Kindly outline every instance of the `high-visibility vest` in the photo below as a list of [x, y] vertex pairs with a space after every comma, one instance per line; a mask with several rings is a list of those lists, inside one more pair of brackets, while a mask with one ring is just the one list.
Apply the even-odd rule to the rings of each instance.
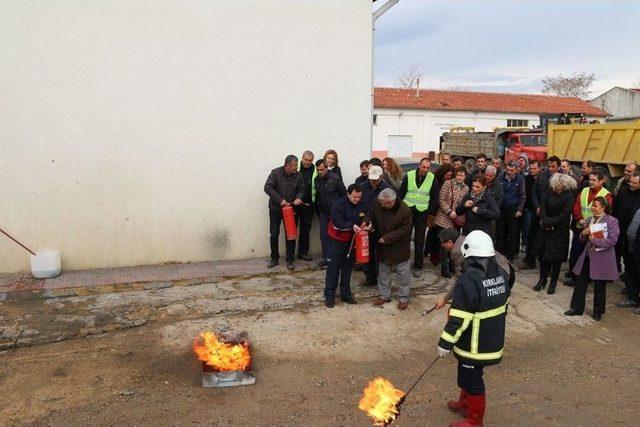
[[[317, 175], [317, 167], [316, 169], [315, 166], [311, 166], [315, 168], [311, 179], [311, 188], [312, 202], [316, 203], [315, 202], [316, 198], [316, 190], [314, 182], [315, 182], [315, 178]], [[298, 171], [301, 172], [302, 165], [301, 161], [298, 166], [299, 166]]]
[[435, 178], [434, 174], [432, 172], [428, 172], [421, 186], [419, 188], [416, 184], [416, 170], [412, 170], [407, 173], [407, 192], [404, 198], [404, 201], [407, 206], [411, 207], [415, 206], [418, 211], [423, 212], [428, 209], [430, 200], [430, 193], [433, 182]]
[[[588, 200], [590, 188], [588, 187], [582, 190], [580, 198], [580, 202], [582, 218], [586, 221], [589, 218], [593, 216], [591, 209], [593, 199], [590, 204]], [[610, 193], [607, 189], [603, 187], [596, 195], [596, 197], [605, 197]]]

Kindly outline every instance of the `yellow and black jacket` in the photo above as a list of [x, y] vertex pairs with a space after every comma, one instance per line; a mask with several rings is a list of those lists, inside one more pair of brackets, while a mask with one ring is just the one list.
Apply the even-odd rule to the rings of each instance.
[[438, 345], [442, 348], [452, 350], [460, 361], [472, 365], [487, 365], [499, 363], [502, 358], [505, 333], [505, 320], [510, 292], [509, 274], [497, 265], [494, 257], [481, 258], [475, 257], [470, 257], [465, 260], [464, 271], [455, 284], [453, 298], [449, 312], [449, 319], [443, 331]]

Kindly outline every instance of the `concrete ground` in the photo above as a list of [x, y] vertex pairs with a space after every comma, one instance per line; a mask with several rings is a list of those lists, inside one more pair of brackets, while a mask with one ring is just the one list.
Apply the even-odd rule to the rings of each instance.
[[[57, 283], [34, 283], [18, 277], [0, 284], [0, 395], [0, 425], [148, 425], [205, 424], [228, 425], [368, 425], [368, 418], [356, 408], [363, 389], [374, 376], [383, 376], [405, 391], [436, 356], [436, 344], [446, 317], [444, 310], [421, 316], [448, 283], [430, 270], [413, 282], [413, 299], [407, 311], [398, 311], [395, 302], [378, 308], [370, 304], [376, 290], [353, 285], [358, 306], [338, 304], [333, 310], [322, 306], [323, 271], [314, 270], [309, 262], [291, 274], [282, 269], [267, 273], [264, 261], [251, 261], [202, 265], [145, 267], [138, 271], [122, 271], [71, 273], [74, 279], [61, 277]], [[500, 365], [486, 369], [487, 401], [486, 424], [499, 426], [530, 425], [609, 425], [634, 423], [640, 415], [638, 385], [640, 378], [640, 315], [612, 306], [619, 298], [620, 283], [609, 284], [607, 311], [601, 322], [594, 322], [589, 316], [568, 318], [562, 314], [568, 307], [571, 289], [560, 285], [556, 296], [530, 290], [537, 279], [535, 272], [519, 274], [512, 296], [508, 317], [505, 357]], [[200, 368], [189, 346], [201, 330], [219, 330], [226, 327], [249, 332], [258, 383], [252, 386], [222, 389], [203, 389], [200, 384]], [[455, 359], [440, 359], [404, 403], [397, 425], [446, 425], [456, 417], [445, 408], [446, 400], [457, 395]], [[354, 284], [362, 279], [361, 273], [354, 273]]]

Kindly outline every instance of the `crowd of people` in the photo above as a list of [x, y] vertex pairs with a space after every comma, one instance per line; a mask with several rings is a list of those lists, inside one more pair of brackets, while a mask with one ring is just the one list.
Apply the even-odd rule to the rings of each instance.
[[[304, 151], [300, 163], [295, 155], [286, 156], [284, 165], [271, 171], [264, 188], [269, 197], [271, 257], [268, 268], [279, 264], [278, 243], [283, 206], [294, 205], [299, 228], [297, 258], [309, 261], [309, 235], [314, 215], [318, 218], [322, 257], [317, 266], [326, 268], [325, 305], [333, 308], [338, 286], [343, 303], [357, 303], [349, 286], [354, 265], [353, 246], [354, 234], [362, 230], [369, 232], [369, 262], [362, 266], [365, 277], [362, 286], [378, 286], [378, 295], [373, 304], [381, 305], [391, 301], [391, 279], [395, 279], [398, 286], [398, 307], [403, 310], [408, 306], [410, 277], [420, 278], [426, 257], [435, 265], [440, 265], [440, 274], [447, 278], [460, 272], [452, 253], [463, 238], [476, 230], [484, 232], [492, 239], [502, 267], [513, 277], [515, 269], [513, 263], [520, 252], [525, 254], [517, 268], [523, 270], [539, 269], [539, 279], [533, 290], [554, 294], [559, 280], [562, 264], [568, 261], [565, 285], [574, 287], [571, 306], [565, 315], [583, 315], [587, 285], [594, 282], [594, 318], [599, 321], [605, 309], [606, 282], [615, 281], [622, 275], [625, 297], [617, 306], [635, 308], [635, 313], [640, 315], [640, 240], [636, 239], [640, 225], [640, 172], [634, 163], [626, 164], [623, 176], [613, 188], [607, 189], [605, 173], [588, 160], [583, 161], [580, 175], [574, 172], [569, 161], [552, 156], [544, 164], [523, 154], [505, 165], [499, 158], [490, 159], [483, 153], [476, 155], [476, 166], [470, 174], [462, 164], [464, 159], [442, 152], [436, 168], [429, 158], [421, 158], [416, 169], [405, 172], [393, 158], [363, 160], [360, 164], [360, 175], [351, 185], [345, 185], [335, 149], [329, 150], [317, 161], [311, 151]], [[296, 240], [286, 240], [286, 268], [293, 270]], [[410, 249], [412, 232], [414, 244], [413, 260]], [[438, 300], [438, 305], [444, 306], [444, 297]]]

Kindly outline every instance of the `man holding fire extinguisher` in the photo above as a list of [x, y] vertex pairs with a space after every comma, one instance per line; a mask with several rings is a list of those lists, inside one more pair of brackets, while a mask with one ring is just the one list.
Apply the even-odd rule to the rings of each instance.
[[327, 263], [326, 280], [324, 294], [326, 308], [334, 308], [335, 293], [339, 283], [341, 300], [349, 304], [357, 304], [350, 290], [351, 275], [354, 262], [353, 245], [354, 240], [359, 232], [369, 232], [372, 228], [370, 221], [367, 217], [367, 207], [362, 201], [362, 188], [357, 184], [351, 184], [347, 190], [347, 196], [339, 199], [332, 205], [327, 232], [328, 236], [327, 247]]
[[[279, 264], [279, 249], [278, 245], [280, 230], [280, 225], [283, 220], [283, 209], [288, 210], [288, 215], [293, 214], [288, 207], [301, 205], [305, 190], [303, 179], [301, 174], [298, 170], [298, 158], [294, 155], [286, 156], [284, 165], [272, 170], [265, 183], [264, 190], [269, 197], [270, 239], [271, 259], [267, 267], [272, 268]], [[296, 242], [295, 237], [292, 239], [287, 238], [286, 243], [286, 255], [287, 269], [294, 270], [294, 257]]]

